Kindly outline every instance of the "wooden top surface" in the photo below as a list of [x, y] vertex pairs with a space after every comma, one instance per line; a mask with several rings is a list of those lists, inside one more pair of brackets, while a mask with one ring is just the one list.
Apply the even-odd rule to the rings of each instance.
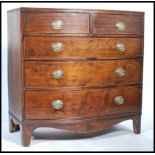
[[90, 9], [76, 9], [72, 8], [74, 9], [58, 8], [36, 8], [24, 7], [20, 7], [22, 8], [13, 9], [14, 10], [10, 10], [7, 12], [11, 11], [18, 10], [20, 9], [22, 13], [23, 12], [27, 13], [34, 12], [32, 13], [48, 12], [70, 12], [85, 13], [97, 13], [112, 14], [129, 14], [138, 15], [142, 15], [145, 13], [143, 12], [133, 11], [129, 11], [113, 10], [106, 10]]

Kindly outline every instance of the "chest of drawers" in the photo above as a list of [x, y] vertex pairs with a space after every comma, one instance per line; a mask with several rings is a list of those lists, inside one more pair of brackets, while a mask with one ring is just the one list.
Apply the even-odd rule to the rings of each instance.
[[144, 12], [138, 12], [119, 11], [101, 10], [87, 10], [53, 9], [21, 8], [8, 11], [8, 73], [9, 95], [9, 118], [10, 132], [21, 130], [21, 137], [23, 146], [28, 146], [30, 141], [33, 130], [39, 127], [49, 127], [56, 128], [83, 133], [87, 133], [96, 132], [112, 126], [118, 123], [129, 119], [133, 120], [134, 133], [140, 133], [141, 112], [142, 102], [142, 84], [143, 62], [143, 30]]

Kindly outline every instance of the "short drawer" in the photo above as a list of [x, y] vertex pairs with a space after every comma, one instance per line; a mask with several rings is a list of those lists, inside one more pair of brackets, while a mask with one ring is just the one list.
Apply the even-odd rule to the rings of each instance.
[[113, 34], [111, 35], [118, 34], [135, 34], [139, 35], [143, 33], [142, 22], [142, 16], [136, 15], [110, 15], [98, 14], [94, 14], [92, 15], [93, 19], [93, 33], [96, 34]]
[[142, 62], [141, 60], [108, 60], [104, 61], [73, 61], [63, 62], [55, 61], [57, 62], [33, 61], [26, 61], [25, 64], [25, 86], [28, 87], [59, 87], [86, 86], [102, 85], [111, 84], [117, 84], [130, 83], [141, 82], [141, 78]]
[[60, 59], [63, 58], [72, 58], [91, 57], [99, 58], [106, 57], [131, 57], [138, 56], [142, 55], [142, 38], [74, 38], [64, 37], [66, 38], [60, 37], [25, 37], [24, 40], [25, 57], [51, 57], [55, 58], [56, 57]]
[[79, 13], [81, 14], [75, 13], [29, 13], [25, 15], [25, 25], [24, 30], [25, 32], [40, 33], [89, 33], [89, 14], [85, 14]]
[[141, 90], [139, 86], [130, 86], [128, 87], [117, 87], [113, 88], [95, 89], [76, 91], [65, 91], [67, 90], [61, 91], [26, 91], [25, 96], [25, 115], [26, 119], [64, 119], [82, 117], [87, 117], [100, 116], [116, 114], [131, 112], [140, 111], [141, 104], [140, 102]]

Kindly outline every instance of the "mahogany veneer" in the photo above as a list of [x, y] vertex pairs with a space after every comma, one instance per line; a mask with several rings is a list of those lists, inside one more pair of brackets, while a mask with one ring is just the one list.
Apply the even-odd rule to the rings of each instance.
[[[133, 59], [131, 60], [120, 60], [90, 61], [77, 61], [71, 62], [73, 61], [62, 62], [64, 61], [51, 62], [47, 61], [43, 63], [44, 62], [38, 61], [26, 61], [25, 64], [25, 86], [28, 87], [58, 87], [85, 86], [92, 86], [114, 84], [132, 83], [136, 83], [141, 82], [141, 73], [142, 61], [138, 59]], [[62, 68], [60, 69], [64, 71], [64, 76], [63, 78], [58, 80], [53, 78], [52, 77], [51, 73], [58, 68]], [[115, 69], [120, 66], [124, 68], [126, 72], [125, 76], [121, 77], [117, 77], [115, 74]]]
[[[125, 58], [124, 57], [128, 58], [131, 57], [142, 56], [142, 46], [143, 42], [142, 38], [91, 38], [82, 38], [76, 37], [72, 38], [68, 37], [62, 38], [64, 37], [25, 37], [24, 40], [25, 57], [34, 57], [32, 58], [41, 57], [49, 57], [52, 59], [56, 59], [54, 58], [58, 57], [58, 59], [62, 58], [68, 58], [73, 59], [73, 57], [79, 58], [80, 57], [93, 58], [104, 59], [102, 58], [121, 57]], [[59, 56], [57, 53], [53, 53], [52, 51], [51, 44], [55, 42], [61, 42], [65, 45], [64, 46], [63, 52], [59, 53]], [[123, 42], [124, 43], [126, 47], [125, 52], [117, 52], [116, 45], [117, 43], [121, 43]]]
[[97, 132], [125, 120], [132, 119], [133, 123], [134, 133], [139, 134], [140, 130], [142, 99], [143, 54], [144, 12], [121, 11], [99, 10], [85, 10], [63, 9], [20, 8], [8, 11], [8, 74], [9, 96], [9, 126], [10, 132], [21, 130], [21, 137], [23, 146], [29, 146], [31, 137], [33, 130], [39, 127], [50, 127], [83, 133]]

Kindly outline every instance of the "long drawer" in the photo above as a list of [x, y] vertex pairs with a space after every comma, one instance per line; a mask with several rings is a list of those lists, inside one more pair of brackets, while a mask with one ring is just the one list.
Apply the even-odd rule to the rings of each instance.
[[48, 61], [26, 61], [25, 64], [25, 86], [28, 87], [62, 87], [83, 86], [91, 86], [111, 84], [115, 84], [132, 83], [141, 82], [142, 61], [138, 59], [137, 60], [132, 59], [130, 60], [117, 60], [95, 61], [66, 61], [68, 62], [58, 61], [54, 62]]
[[74, 38], [64, 37], [66, 38], [60, 37], [25, 37], [24, 40], [25, 57], [58, 57], [59, 59], [69, 57], [69, 58], [88, 57], [96, 57], [100, 58], [111, 57], [131, 57], [138, 56], [142, 55], [142, 38]]
[[141, 109], [140, 104], [141, 89], [140, 86], [129, 86], [127, 87], [120, 87], [110, 88], [98, 89], [94, 89], [75, 91], [26, 91], [25, 96], [25, 115], [26, 119], [65, 119], [79, 117], [85, 117], [100, 116], [116, 114], [131, 112], [139, 111]]

